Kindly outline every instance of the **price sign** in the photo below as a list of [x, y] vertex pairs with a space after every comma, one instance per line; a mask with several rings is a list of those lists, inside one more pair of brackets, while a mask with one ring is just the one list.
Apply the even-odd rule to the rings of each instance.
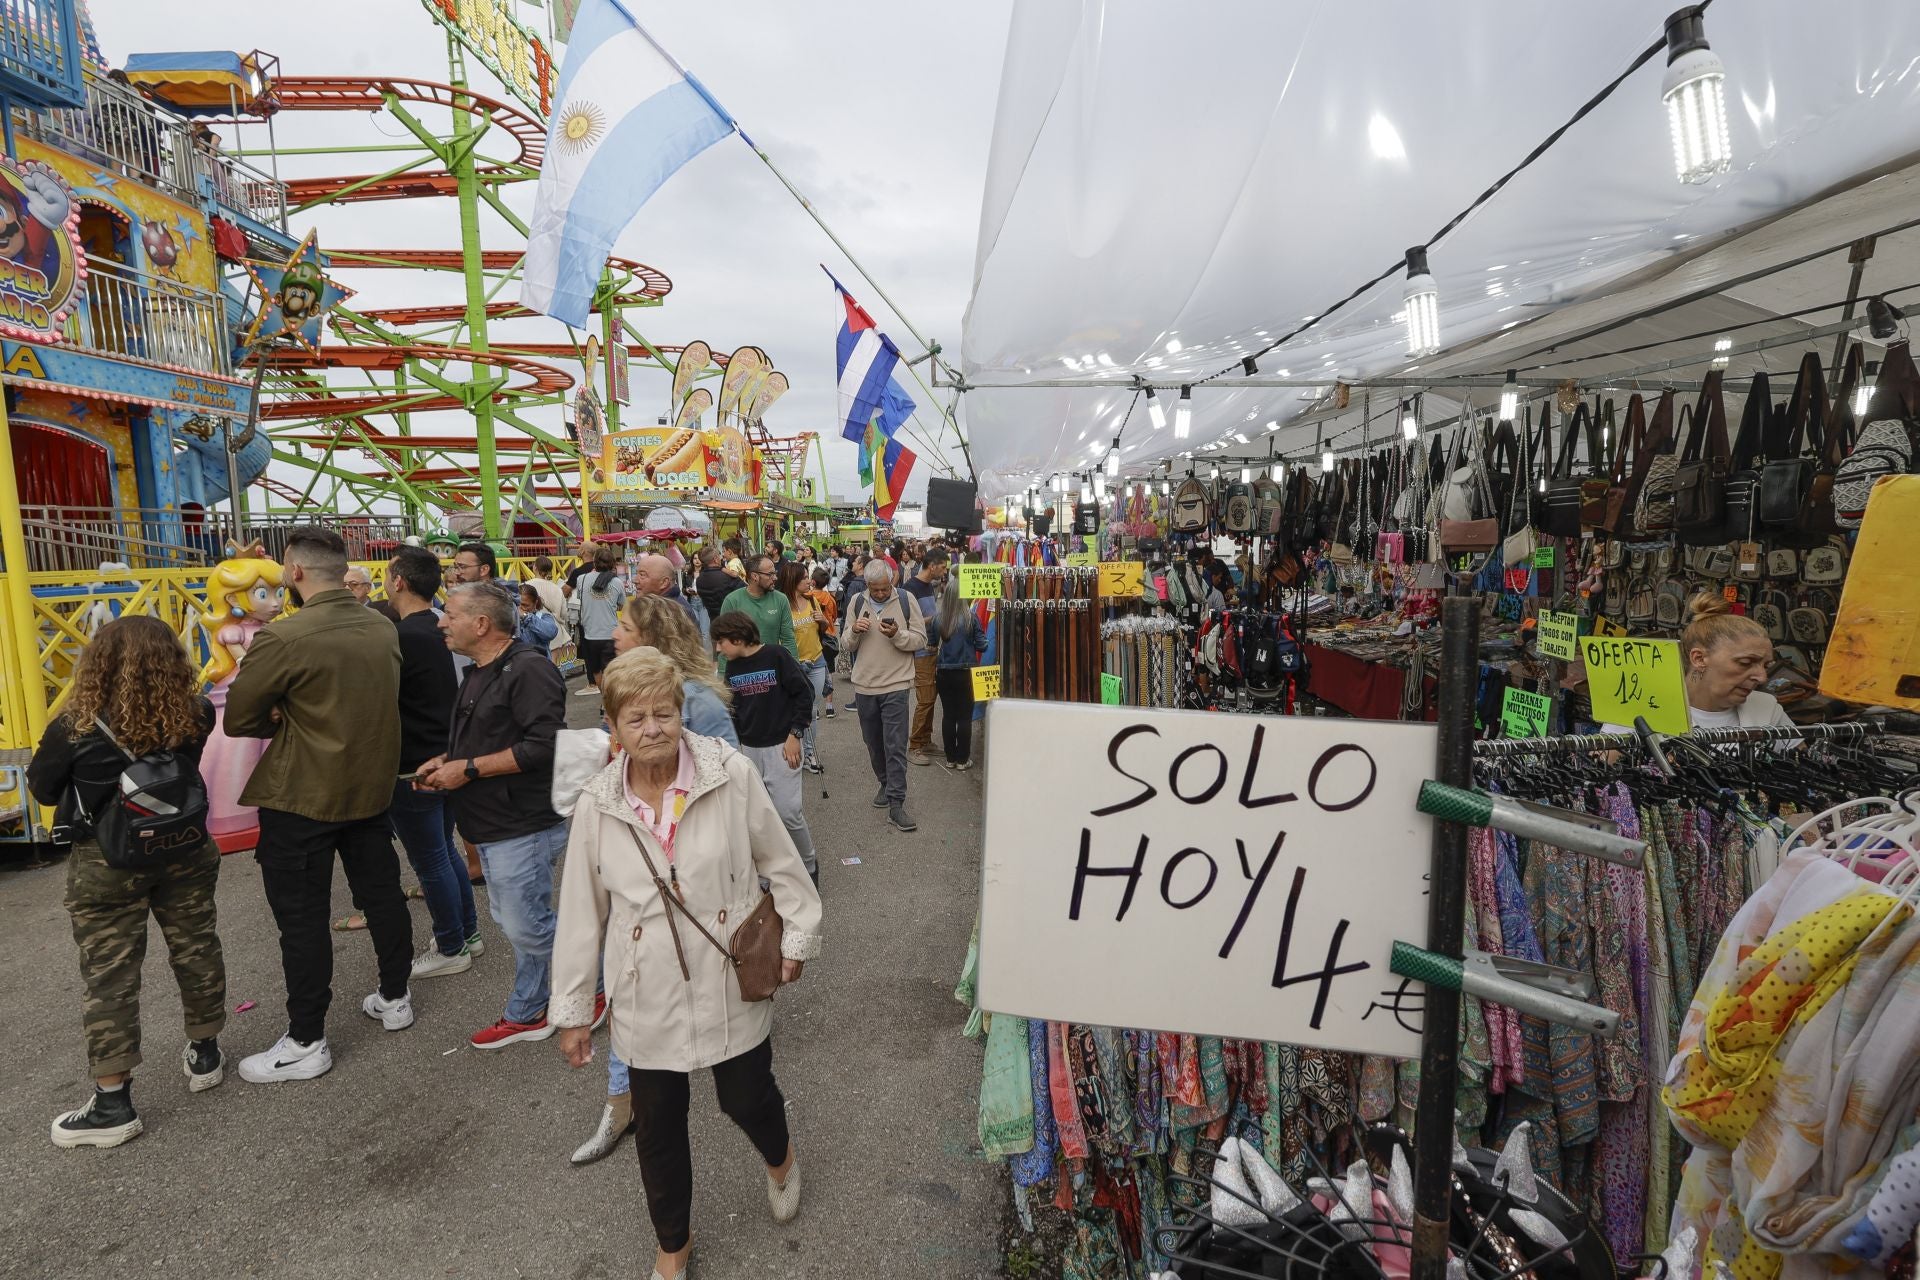
[[1103, 597], [1136, 598], [1143, 594], [1145, 563], [1136, 561], [1104, 562], [1099, 563], [1098, 594]]
[[1551, 569], [1555, 567], [1557, 562], [1557, 549], [1549, 544], [1537, 547], [1532, 560], [1533, 567], [1537, 569]]
[[1537, 645], [1540, 653], [1548, 657], [1566, 661], [1573, 661], [1577, 655], [1578, 633], [1578, 618], [1574, 613], [1546, 611], [1538, 616]]
[[[986, 712], [995, 749], [987, 763], [977, 998], [986, 1010], [1088, 1025], [1142, 1028], [1408, 1057], [1419, 1053], [1421, 986], [1389, 972], [1393, 941], [1425, 938], [1430, 820], [1416, 811], [1418, 781], [1432, 770], [1436, 731], [1432, 725], [1309, 717], [1265, 718], [1002, 698]], [[1366, 850], [1366, 874], [1355, 875], [1355, 850]]]
[[1101, 704], [1106, 705], [1121, 705], [1123, 698], [1123, 678], [1104, 671], [1101, 675]]
[[997, 599], [1001, 597], [1003, 566], [996, 564], [965, 564], [958, 566], [959, 582], [959, 592], [962, 599]]
[[975, 702], [997, 699], [1000, 695], [1001, 677], [1001, 668], [997, 665], [977, 666], [972, 669], [972, 685]]
[[1644, 716], [1652, 730], [1665, 734], [1686, 733], [1690, 727], [1681, 654], [1677, 641], [1621, 637], [1588, 636], [1579, 641], [1595, 720], [1632, 727], [1636, 716]]
[[1506, 736], [1512, 738], [1546, 737], [1551, 713], [1551, 701], [1549, 697], [1509, 686], [1505, 692], [1502, 710], [1502, 725]]
[[1604, 637], [1626, 637], [1626, 628], [1602, 616], [1596, 616], [1593, 621], [1592, 628], [1592, 634]]
[[1065, 558], [1066, 567], [1094, 567], [1098, 562], [1098, 553], [1094, 551], [1069, 552]]

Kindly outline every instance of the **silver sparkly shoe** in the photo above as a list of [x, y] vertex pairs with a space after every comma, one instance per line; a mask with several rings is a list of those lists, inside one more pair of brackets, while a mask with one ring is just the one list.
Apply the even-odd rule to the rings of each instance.
[[775, 1222], [783, 1224], [788, 1223], [797, 1217], [800, 1208], [801, 1186], [801, 1172], [796, 1155], [789, 1169], [784, 1183], [777, 1181], [770, 1170], [767, 1175], [768, 1197]]

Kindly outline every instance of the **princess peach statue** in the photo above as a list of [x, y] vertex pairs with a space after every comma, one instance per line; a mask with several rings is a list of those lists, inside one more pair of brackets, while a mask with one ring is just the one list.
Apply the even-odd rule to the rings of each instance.
[[257, 826], [257, 809], [239, 804], [239, 797], [268, 744], [266, 739], [229, 737], [224, 730], [224, 709], [230, 684], [256, 633], [282, 612], [284, 600], [280, 565], [267, 557], [264, 548], [257, 542], [242, 548], [229, 543], [229, 557], [217, 565], [208, 579], [206, 614], [202, 625], [211, 635], [207, 696], [215, 708], [215, 727], [203, 750], [201, 770], [209, 798], [209, 833], [214, 836], [250, 831]]

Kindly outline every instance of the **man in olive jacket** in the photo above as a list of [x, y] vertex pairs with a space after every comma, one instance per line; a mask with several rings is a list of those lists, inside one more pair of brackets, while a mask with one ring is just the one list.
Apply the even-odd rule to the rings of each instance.
[[252, 1083], [313, 1079], [333, 1065], [324, 1035], [334, 965], [330, 922], [334, 855], [338, 854], [356, 904], [365, 916], [378, 961], [379, 989], [365, 998], [361, 1008], [388, 1030], [401, 1030], [414, 1021], [408, 988], [413, 946], [412, 921], [404, 899], [388, 816], [401, 750], [398, 711], [400, 652], [395, 626], [345, 590], [346, 547], [338, 533], [318, 527], [294, 530], [282, 558], [284, 584], [300, 610], [258, 632], [229, 688], [222, 727], [229, 736], [272, 739], [242, 794], [242, 802], [260, 808], [257, 854], [267, 898], [280, 932], [289, 1027], [274, 1047], [242, 1060], [239, 1074]]

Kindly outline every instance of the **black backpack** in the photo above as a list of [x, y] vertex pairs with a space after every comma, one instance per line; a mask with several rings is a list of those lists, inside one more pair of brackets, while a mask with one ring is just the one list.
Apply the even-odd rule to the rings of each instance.
[[91, 814], [75, 793], [80, 820], [90, 830], [110, 868], [135, 871], [153, 868], [200, 848], [208, 838], [209, 800], [198, 767], [183, 754], [162, 749], [137, 757], [125, 750], [102, 719], [95, 717], [98, 730], [127, 761], [115, 784], [115, 791]]

